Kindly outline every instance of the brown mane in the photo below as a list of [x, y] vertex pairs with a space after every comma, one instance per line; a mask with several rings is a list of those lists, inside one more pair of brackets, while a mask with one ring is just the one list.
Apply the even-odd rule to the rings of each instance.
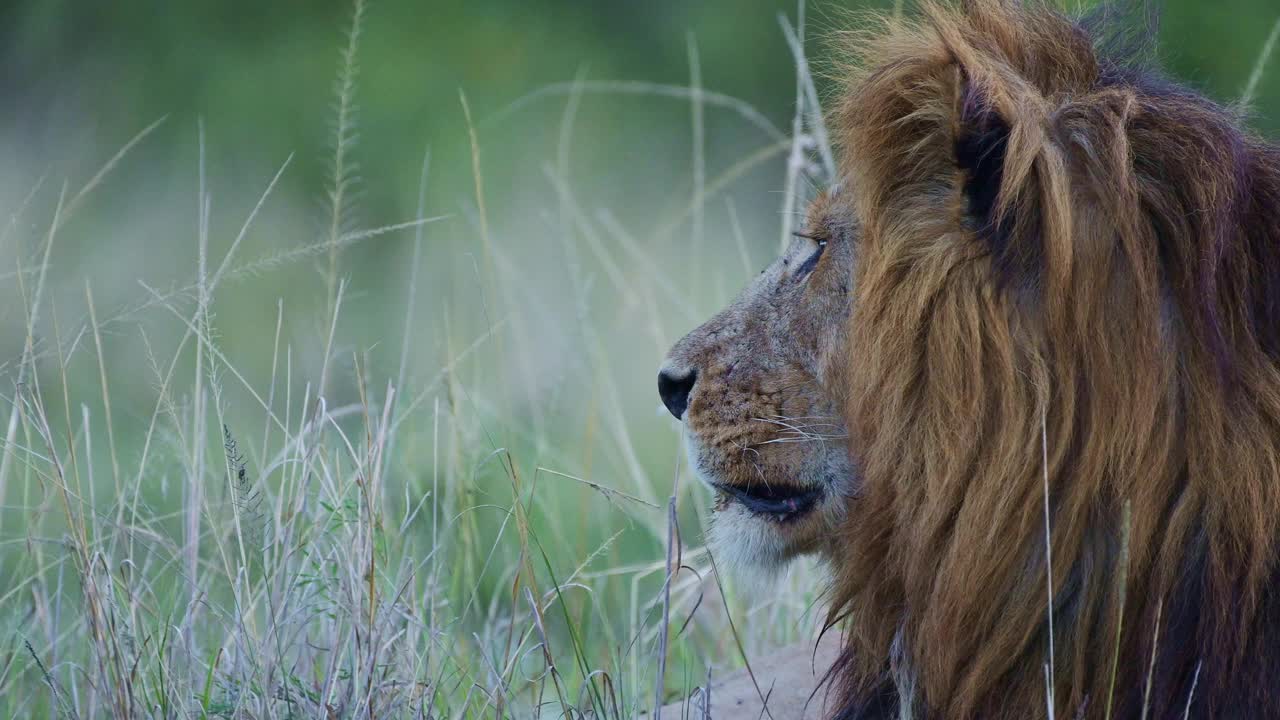
[[[894, 20], [849, 42], [858, 54], [835, 116], [845, 175], [862, 226], [844, 389], [851, 447], [864, 483], [843, 530], [833, 616], [847, 622], [847, 648], [834, 673], [846, 703], [841, 718], [895, 717], [900, 705], [918, 717], [1046, 718], [1046, 664], [1052, 662], [1056, 718], [1181, 717], [1189, 702], [1191, 717], [1280, 717], [1280, 363], [1280, 150], [1244, 130], [1233, 112], [1096, 49], [1088, 23], [1073, 21], [1040, 4], [976, 0], [957, 7], [927, 1], [916, 19]], [[1047, 614], [1045, 486], [1052, 540], [1053, 656]]]

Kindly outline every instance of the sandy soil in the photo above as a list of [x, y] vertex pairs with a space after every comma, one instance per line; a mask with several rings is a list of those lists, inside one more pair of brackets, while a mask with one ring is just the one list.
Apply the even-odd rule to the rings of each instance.
[[[822, 676], [835, 660], [839, 649], [838, 633], [833, 631], [826, 635], [815, 651], [814, 644], [810, 642], [789, 646], [769, 656], [752, 659], [751, 666], [760, 689], [759, 693], [745, 668], [712, 680], [709, 714], [705, 712], [703, 699], [700, 693], [686, 700], [668, 705], [661, 710], [662, 720], [701, 720], [707, 717], [717, 720], [752, 720], [770, 717], [774, 720], [819, 720], [830, 715], [825, 686], [815, 694]], [[761, 694], [767, 698], [767, 713]]]

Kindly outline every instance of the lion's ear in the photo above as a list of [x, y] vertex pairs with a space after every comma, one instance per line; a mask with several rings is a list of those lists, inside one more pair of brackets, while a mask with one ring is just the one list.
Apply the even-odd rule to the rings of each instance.
[[963, 174], [963, 190], [967, 199], [969, 216], [982, 235], [997, 233], [1003, 223], [997, 216], [1000, 190], [1003, 182], [1006, 156], [1011, 130], [1009, 124], [992, 105], [986, 93], [966, 77], [962, 81], [957, 112], [957, 126], [955, 138], [955, 150], [956, 164]]
[[1039, 271], [1039, 244], [1016, 241], [1014, 237], [1018, 219], [1015, 214], [1024, 214], [1028, 209], [1023, 198], [1002, 197], [1001, 192], [1009, 193], [1006, 174], [1019, 172], [1008, 165], [1013, 161], [1011, 149], [1012, 127], [980, 83], [973, 82], [962, 72], [955, 117], [955, 158], [966, 202], [966, 225], [987, 245], [999, 277], [1005, 282], [1017, 277], [1028, 277]]

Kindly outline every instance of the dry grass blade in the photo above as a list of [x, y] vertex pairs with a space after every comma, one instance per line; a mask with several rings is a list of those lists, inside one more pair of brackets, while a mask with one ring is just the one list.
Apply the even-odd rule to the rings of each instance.
[[1056, 676], [1054, 622], [1053, 607], [1054, 603], [1050, 495], [1048, 454], [1047, 449], [1047, 413], [1042, 412], [1042, 461], [1043, 483], [1043, 508], [1045, 529], [1046, 589], [1046, 600], [1049, 646], [1049, 655], [1046, 667], [1046, 688], [1049, 719], [1053, 720], [1056, 712], [1055, 687]]
[[536, 472], [544, 472], [548, 474], [576, 481], [585, 485], [599, 492], [606, 497], [611, 498], [617, 497], [632, 502], [638, 503], [646, 507], [656, 510], [662, 509], [659, 505], [647, 501], [643, 499], [573, 475], [556, 471], [541, 466], [536, 469]]
[[1154, 677], [1154, 671], [1159, 645], [1163, 605], [1163, 597], [1157, 603], [1155, 622], [1155, 626], [1153, 630], [1152, 647], [1143, 694], [1143, 702], [1140, 720], [1146, 720], [1150, 709], [1151, 693]]
[[1251, 72], [1245, 87], [1238, 101], [1240, 107], [1248, 108], [1252, 105], [1267, 65], [1278, 41], [1280, 41], [1280, 18], [1277, 18], [1263, 46]]
[[[759, 698], [762, 705], [762, 713], [766, 714], [772, 719], [772, 714], [769, 708], [767, 695], [762, 691], [744, 647], [739, 633], [731, 615], [726, 614], [726, 618], [737, 649]], [[708, 551], [707, 555], [711, 565], [713, 574], [721, 595], [725, 595], [725, 591], [720, 573], [713, 554]]]
[[665, 697], [665, 678], [667, 662], [671, 601], [671, 584], [680, 565], [680, 544], [678, 526], [676, 515], [676, 496], [672, 495], [669, 499], [667, 509], [668, 530], [666, 560], [666, 572], [662, 590], [662, 611], [659, 634], [658, 655], [658, 666], [656, 674], [653, 718], [660, 720]]
[[[814, 144], [821, 160], [826, 183], [835, 183], [837, 176], [837, 168], [833, 150], [809, 65], [805, 52], [803, 39], [784, 15], [779, 15], [779, 21], [793, 56], [793, 61], [797, 68], [805, 102], [807, 124], [812, 135]], [[800, 25], [803, 30], [803, 0], [799, 6]]]
[[165, 122], [166, 118], [162, 116], [140, 131], [115, 153], [66, 204], [62, 216], [62, 221], [71, 216], [80, 205], [120, 163], [134, 148]]
[[[786, 180], [781, 215], [782, 219], [780, 252], [784, 252], [791, 241], [798, 198], [796, 196], [804, 162], [804, 124], [807, 102], [804, 86], [807, 72], [802, 62], [796, 62], [796, 94], [789, 153], [786, 170]], [[797, 29], [795, 33], [799, 49], [795, 52], [798, 58], [803, 58], [803, 49], [802, 40], [805, 29], [803, 0], [798, 5]]]
[[761, 130], [773, 140], [786, 140], [786, 135], [760, 111], [743, 100], [720, 93], [678, 85], [633, 81], [584, 81], [550, 84], [516, 100], [487, 120], [486, 125], [500, 122], [532, 102], [545, 97], [578, 94], [629, 95], [663, 97], [689, 102], [696, 94], [702, 103], [731, 110]]
[[1189, 690], [1183, 715], [1183, 720], [1189, 720], [1192, 706], [1203, 662], [1199, 661], [1197, 663], [1192, 682]]
[[1105, 718], [1109, 720], [1112, 716], [1115, 690], [1115, 683], [1120, 661], [1120, 653], [1124, 622], [1124, 610], [1127, 597], [1127, 590], [1129, 563], [1131, 523], [1131, 502], [1126, 500], [1122, 512], [1121, 543], [1118, 573], [1116, 584], [1118, 595], [1116, 625], [1111, 675], [1106, 705]]

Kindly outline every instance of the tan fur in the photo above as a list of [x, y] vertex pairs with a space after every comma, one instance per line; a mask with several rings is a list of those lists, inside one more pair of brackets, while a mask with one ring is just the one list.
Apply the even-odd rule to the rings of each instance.
[[[847, 620], [849, 649], [838, 674], [855, 718], [897, 665], [915, 678], [919, 696], [902, 701], [933, 718], [1045, 718], [1045, 663], [1049, 662], [1044, 511], [1046, 474], [1051, 509], [1057, 718], [1101, 718], [1109, 704], [1135, 718], [1156, 639], [1169, 697], [1155, 698], [1149, 717], [1179, 717], [1197, 664], [1203, 711], [1216, 718], [1237, 708], [1274, 707], [1248, 695], [1280, 697], [1265, 677], [1277, 647], [1273, 582], [1280, 517], [1280, 372], [1258, 324], [1275, 289], [1275, 245], [1280, 242], [1280, 155], [1206, 100], [1126, 78], [1099, 57], [1082, 28], [1048, 9], [990, 0], [955, 6], [927, 2], [918, 20], [885, 21], [879, 30], [850, 39], [856, 58], [834, 119], [843, 150], [843, 171], [862, 227], [845, 365], [834, 369], [863, 486], [842, 529], [834, 614]], [[955, 150], [967, 99], [977, 96], [1010, 125], [995, 218], [1007, 223], [1011, 276], [1001, 275], [990, 243], [975, 226]]]

